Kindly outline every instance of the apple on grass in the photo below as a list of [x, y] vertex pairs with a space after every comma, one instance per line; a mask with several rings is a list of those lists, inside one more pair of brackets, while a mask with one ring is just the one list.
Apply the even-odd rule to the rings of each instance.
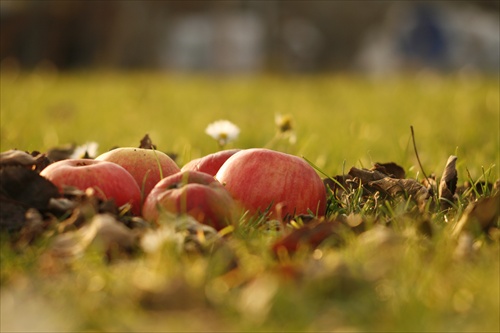
[[116, 163], [125, 169], [133, 176], [142, 192], [143, 199], [147, 196], [155, 185], [163, 178], [181, 171], [175, 162], [166, 154], [160, 151], [149, 149], [126, 147], [122, 147], [111, 150], [96, 157], [96, 160], [106, 161]]
[[263, 213], [269, 208], [269, 218], [286, 219], [297, 215], [313, 213], [322, 217], [326, 212], [326, 191], [323, 181], [311, 166], [299, 157], [272, 150], [260, 148], [245, 149], [233, 155], [220, 168], [215, 177], [230, 192], [234, 199], [252, 214]]
[[199, 222], [214, 227], [217, 231], [234, 222], [235, 203], [229, 192], [213, 177], [208, 174], [200, 172], [188, 170], [179, 172], [163, 179], [155, 186], [145, 200], [143, 205], [142, 212], [143, 217], [149, 221], [156, 221], [163, 212], [168, 212], [179, 215], [186, 214], [192, 216]]
[[139, 216], [141, 212], [141, 193], [138, 185], [130, 173], [120, 166], [114, 163], [89, 159], [65, 159], [53, 163], [49, 165], [40, 172], [40, 175], [49, 180], [57, 186], [62, 193], [64, 186], [71, 186], [83, 190], [90, 188], [95, 189], [96, 196], [104, 200], [113, 199], [118, 207], [129, 203], [132, 207], [132, 213]]
[[181, 169], [181, 171], [185, 171], [189, 170], [202, 172], [207, 173], [214, 176], [226, 160], [233, 155], [242, 149], [227, 149], [192, 160], [185, 164]]

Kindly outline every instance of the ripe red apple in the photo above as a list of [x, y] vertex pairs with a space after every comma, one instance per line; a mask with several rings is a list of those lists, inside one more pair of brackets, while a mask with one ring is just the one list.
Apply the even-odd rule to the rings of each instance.
[[114, 199], [115, 203], [119, 206], [129, 203], [132, 205], [132, 213], [136, 215], [140, 215], [141, 209], [141, 195], [140, 190], [136, 182], [130, 173], [120, 166], [114, 163], [89, 159], [66, 159], [52, 163], [40, 172], [40, 175], [54, 183], [59, 189], [62, 192], [64, 186], [72, 186], [82, 190], [89, 188], [93, 188], [99, 198], [105, 200]]
[[[161, 179], [180, 171], [180, 169], [175, 162], [166, 154], [160, 151], [149, 149], [126, 147], [122, 147], [111, 150], [96, 157], [96, 160], [106, 161], [115, 163], [121, 166], [129, 172], [133, 176], [142, 192], [143, 199], [149, 194], [152, 189]], [[160, 165], [161, 167], [161, 175], [160, 172]]]
[[309, 210], [319, 216], [324, 215], [326, 210], [326, 191], [323, 181], [311, 166], [299, 157], [267, 149], [254, 148], [244, 150], [235, 154], [224, 163], [215, 176], [241, 205], [252, 214], [263, 213], [270, 206], [270, 217], [280, 219], [302, 214], [308, 214]]
[[181, 171], [185, 171], [189, 170], [202, 172], [207, 173], [215, 177], [215, 175], [225, 161], [230, 157], [242, 149], [227, 149], [229, 150], [224, 150], [195, 159], [192, 160], [186, 164], [181, 168]]
[[162, 180], [157, 184], [146, 198], [143, 205], [142, 212], [143, 217], [149, 221], [156, 221], [162, 211], [166, 211], [176, 214], [189, 214], [201, 223], [209, 225], [219, 230], [234, 222], [234, 213], [235, 203], [230, 194], [218, 181], [211, 176], [205, 173], [194, 171], [181, 171]]

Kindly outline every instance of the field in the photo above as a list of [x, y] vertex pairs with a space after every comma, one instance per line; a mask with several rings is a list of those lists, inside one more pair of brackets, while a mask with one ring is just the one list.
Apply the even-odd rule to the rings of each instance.
[[[398, 197], [376, 202], [354, 190], [343, 198], [333, 198], [328, 217], [354, 222], [338, 235], [340, 243], [327, 239], [316, 247], [274, 257], [269, 249], [274, 240], [307, 222], [299, 221], [282, 229], [267, 228], [264, 222], [249, 223], [242, 218], [242, 226], [219, 238], [211, 234], [192, 240], [185, 230], [162, 229], [143, 238], [155, 244], [126, 257], [121, 253], [110, 261], [99, 246], [89, 246], [80, 257], [62, 262], [47, 259], [58, 228], [49, 228], [30, 244], [12, 246], [14, 236], [2, 233], [1, 259], [1, 331], [308, 331], [493, 332], [500, 331], [500, 239], [498, 212], [487, 230], [452, 235], [458, 223], [467, 213], [466, 207], [472, 202], [493, 197], [497, 190], [484, 188], [482, 193], [462, 192], [449, 210], [428, 207], [422, 213], [410, 199]], [[5, 73], [1, 74], [0, 125], [1, 152], [11, 149], [44, 152], [54, 147], [96, 141], [101, 153], [115, 146], [136, 146], [147, 133], [160, 150], [176, 155], [179, 167], [190, 160], [219, 150], [217, 143], [204, 132], [209, 123], [224, 118], [240, 127], [240, 136], [225, 148], [265, 147], [304, 157], [325, 177], [344, 175], [353, 167], [370, 169], [374, 163], [395, 162], [405, 169], [407, 178], [423, 181], [423, 173], [436, 176], [438, 183], [450, 155], [457, 156], [458, 185], [479, 181], [493, 183], [499, 178], [500, 112], [498, 77], [471, 75], [438, 76], [431, 73], [374, 79], [345, 74], [317, 76], [271, 76], [245, 77], [168, 75], [164, 73]], [[294, 144], [280, 137], [275, 122], [276, 114], [290, 114], [297, 140]]]

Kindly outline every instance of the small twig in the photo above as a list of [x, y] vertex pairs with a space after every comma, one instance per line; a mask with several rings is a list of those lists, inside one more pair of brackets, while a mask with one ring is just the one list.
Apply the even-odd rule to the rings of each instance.
[[411, 130], [411, 133], [413, 144], [414, 149], [417, 160], [422, 173], [424, 176], [428, 184], [430, 185], [431, 183], [424, 170], [419, 157], [416, 145], [415, 137], [414, 132], [413, 126], [410, 126]]

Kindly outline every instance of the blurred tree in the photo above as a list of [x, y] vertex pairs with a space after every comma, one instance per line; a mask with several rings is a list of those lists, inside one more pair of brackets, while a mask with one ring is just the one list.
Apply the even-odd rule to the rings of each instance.
[[[209, 42], [207, 57], [217, 57], [205, 61], [216, 70], [237, 70], [237, 66], [246, 66], [255, 70], [317, 71], [349, 69], [364, 36], [383, 21], [392, 2], [382, 1], [283, 1], [271, 0], [197, 1], [193, 0], [173, 1], [109, 1], [1, 0], [0, 5], [0, 61], [15, 59], [23, 68], [33, 68], [42, 62], [49, 63], [59, 69], [102, 67], [125, 69], [136, 68], [159, 68], [165, 66], [175, 66], [175, 62], [164, 60], [172, 56], [170, 48], [175, 47], [173, 31], [182, 25], [189, 25], [194, 15], [208, 23], [210, 31], [207, 36], [214, 36]], [[470, 4], [498, 14], [500, 10], [498, 1], [466, 1]], [[255, 60], [237, 58], [237, 52], [254, 54]], [[248, 36], [240, 32], [246, 29]], [[248, 64], [260, 62], [260, 66]]]

